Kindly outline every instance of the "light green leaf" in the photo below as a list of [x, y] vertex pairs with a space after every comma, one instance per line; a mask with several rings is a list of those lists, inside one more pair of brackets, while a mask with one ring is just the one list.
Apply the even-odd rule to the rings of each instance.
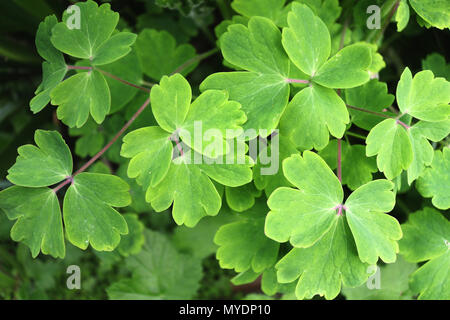
[[34, 138], [37, 146], [31, 145], [25, 145], [18, 148], [19, 155], [15, 163], [8, 171], [8, 180], [17, 185], [28, 187], [43, 187], [52, 185], [61, 181], [72, 175], [72, 158], [70, 150], [59, 133], [55, 131], [36, 130]]
[[296, 3], [292, 3], [292, 11], [288, 14], [288, 23], [289, 27], [283, 29], [283, 33], [282, 42], [284, 47], [292, 62], [302, 71], [308, 75], [313, 76], [325, 62], [330, 55], [331, 47], [331, 43], [329, 31], [323, 21], [313, 13], [313, 11], [307, 6]]
[[409, 2], [418, 15], [427, 22], [436, 27], [440, 29], [450, 28], [450, 3], [445, 0], [410, 0]]
[[394, 184], [386, 180], [374, 180], [360, 187], [349, 196], [345, 203], [345, 210], [348, 223], [353, 234], [361, 261], [371, 264], [375, 264], [379, 256], [385, 263], [390, 263], [395, 262], [398, 249], [398, 245], [396, 241], [402, 237], [402, 233], [401, 228], [397, 220], [393, 217], [384, 213], [393, 210], [395, 203], [395, 195], [392, 191]]
[[404, 237], [400, 242], [400, 252], [406, 260], [413, 262], [429, 261], [412, 274], [410, 283], [413, 292], [420, 293], [419, 299], [441, 299], [446, 300], [450, 299], [450, 277], [449, 273], [450, 267], [449, 242], [450, 236], [450, 222], [438, 211], [432, 208], [427, 207], [408, 216], [408, 221], [402, 227], [404, 233]]
[[[79, 22], [79, 29], [76, 25], [72, 26], [77, 17], [74, 12], [70, 13], [66, 10], [63, 15], [63, 22], [58, 23], [53, 27], [51, 40], [54, 46], [59, 50], [67, 54], [77, 58], [88, 59], [103, 59], [98, 55], [101, 51], [100, 49], [111, 36], [117, 25], [119, 18], [119, 14], [110, 10], [110, 4], [104, 4], [99, 7], [94, 1], [89, 0], [85, 2], [80, 2], [76, 4], [80, 11]], [[122, 56], [117, 56], [116, 59], [120, 58]], [[109, 59], [109, 63], [114, 60]], [[111, 52], [105, 52], [108, 54]]]
[[416, 187], [423, 197], [432, 197], [432, 202], [434, 206], [440, 209], [445, 210], [450, 208], [450, 179], [449, 175], [450, 169], [450, 147], [445, 147], [442, 151], [436, 150], [434, 156], [431, 166], [426, 169], [421, 177], [417, 181]]
[[394, 19], [397, 23], [397, 31], [400, 32], [407, 26], [410, 17], [410, 13], [409, 6], [407, 0], [401, 0], [396, 11]]
[[336, 207], [343, 202], [343, 191], [338, 179], [319, 155], [309, 151], [305, 151], [302, 157], [298, 155], [293, 155], [283, 161], [283, 172], [286, 177], [297, 189], [282, 187], [274, 191], [268, 199], [268, 205], [271, 211], [267, 215], [265, 226], [265, 232], [268, 237], [279, 242], [285, 242], [289, 240], [294, 247], [310, 247], [325, 235], [336, 222], [339, 217], [336, 213]]
[[287, 0], [234, 0], [231, 4], [231, 6], [235, 11], [244, 16], [250, 18], [254, 16], [259, 16], [268, 18], [275, 22], [278, 21], [283, 11], [285, 2]]
[[408, 114], [418, 119], [428, 121], [438, 121], [447, 120], [450, 114], [450, 83], [443, 78], [435, 78], [432, 72], [428, 70], [418, 72], [413, 78], [409, 68], [405, 68], [398, 83], [396, 95], [398, 104], [400, 109], [403, 114]]
[[446, 59], [441, 55], [437, 53], [432, 53], [428, 55], [427, 55], [425, 59], [422, 60], [422, 69], [427, 70], [431, 70], [436, 77], [443, 77], [447, 79], [448, 82], [450, 79], [450, 64], [446, 64]]
[[85, 124], [90, 114], [97, 123], [102, 123], [109, 112], [110, 108], [110, 91], [107, 83], [103, 75], [99, 72], [95, 70], [88, 72], [82, 72], [72, 76], [61, 83], [52, 90], [50, 94], [52, 105], [58, 105], [57, 114], [58, 118], [70, 127], [80, 127]]
[[253, 207], [255, 203], [255, 198], [261, 196], [261, 191], [255, 188], [254, 183], [249, 183], [239, 187], [226, 187], [225, 190], [226, 200], [229, 207], [233, 210], [238, 212], [242, 212], [249, 209]]
[[303, 149], [310, 149], [314, 148], [318, 150], [322, 149], [328, 144], [329, 138], [329, 132], [334, 136], [338, 138], [342, 137], [346, 128], [346, 124], [349, 123], [349, 115], [345, 104], [335, 91], [318, 85], [313, 85], [304, 89], [295, 95], [289, 104], [280, 124], [290, 135], [290, 137], [297, 147]]
[[279, 244], [267, 238], [264, 233], [264, 221], [267, 210], [264, 200], [258, 200], [254, 207], [240, 214], [238, 221], [221, 226], [214, 237], [214, 241], [219, 247], [217, 251], [216, 256], [222, 269], [233, 269], [237, 272], [243, 272], [250, 269], [258, 273], [268, 268], [274, 264], [278, 255]]
[[69, 241], [76, 246], [84, 250], [90, 242], [94, 250], [103, 251], [111, 251], [115, 249], [120, 241], [120, 236], [128, 233], [127, 223], [123, 217], [111, 206], [118, 207], [123, 207], [128, 206], [131, 202], [128, 184], [119, 177], [105, 174], [85, 173], [80, 173], [73, 178], [73, 183], [68, 189], [65, 195], [63, 207], [64, 224]]
[[358, 257], [354, 243], [349, 229], [345, 222], [345, 217], [341, 216], [340, 218], [334, 220], [328, 232], [318, 241], [312, 246], [308, 248], [294, 248], [276, 264], [278, 282], [283, 283], [289, 283], [299, 278], [295, 292], [297, 299], [309, 299], [316, 295], [325, 296], [326, 299], [334, 299], [339, 293], [341, 288], [341, 284], [352, 287], [361, 285], [368, 277], [367, 269], [368, 265], [362, 263]]
[[26, 244], [30, 248], [33, 258], [37, 256], [41, 250], [43, 254], [49, 254], [56, 258], [64, 258], [65, 254], [65, 248], [62, 221], [59, 203], [56, 194], [51, 190], [47, 188], [26, 188], [14, 186], [0, 192], [0, 207], [6, 214], [10, 220], [17, 220], [11, 230], [11, 238], [15, 241], [20, 241]]
[[196, 53], [195, 48], [189, 44], [184, 44], [177, 46], [175, 38], [171, 34], [166, 31], [159, 31], [152, 29], [144, 29], [138, 36], [135, 46], [136, 50], [143, 72], [152, 79], [159, 81], [164, 75], [168, 76], [174, 72], [179, 72], [184, 75], [186, 75], [196, 68], [198, 63], [194, 63], [190, 66], [178, 71], [177, 69], [183, 66], [183, 64], [195, 57]]
[[123, 139], [123, 143], [121, 151], [121, 156], [131, 159], [128, 168], [128, 176], [131, 178], [136, 178], [137, 182], [145, 189], [150, 187], [154, 187], [163, 180], [167, 173], [172, 159], [173, 148], [170, 139], [170, 134], [155, 126], [156, 127], [146, 127], [138, 129], [127, 134]]
[[370, 80], [368, 69], [371, 65], [372, 60], [371, 55], [371, 48], [364, 44], [353, 44], [342, 49], [338, 52], [319, 68], [312, 80], [317, 83], [326, 87], [333, 88], [350, 88], [359, 86]]
[[432, 162], [434, 154], [433, 148], [427, 139], [436, 142], [440, 141], [450, 134], [450, 119], [446, 121], [436, 122], [430, 122], [420, 121], [413, 126], [409, 130], [413, 153], [413, 161], [407, 172], [408, 184], [410, 184], [421, 175], [425, 169], [425, 166], [430, 166]]
[[378, 124], [372, 129], [367, 137], [366, 142], [367, 146], [366, 151], [366, 155], [370, 157], [371, 156], [377, 155], [377, 167], [384, 173], [387, 178], [391, 180], [399, 175], [401, 171], [409, 168], [413, 160], [413, 152], [411, 142], [408, 133], [403, 126], [397, 123], [395, 119], [386, 119]]
[[99, 65], [103, 65], [111, 63], [127, 55], [131, 50], [131, 45], [135, 42], [137, 35], [129, 32], [119, 32], [111, 37], [100, 46], [97, 51], [95, 56], [92, 60], [92, 65], [98, 66]]

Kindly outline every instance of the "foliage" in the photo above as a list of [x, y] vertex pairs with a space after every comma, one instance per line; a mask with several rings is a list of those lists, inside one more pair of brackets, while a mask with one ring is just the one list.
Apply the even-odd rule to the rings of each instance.
[[[32, 32], [37, 52], [29, 53], [11, 39], [0, 39], [0, 53], [9, 59], [5, 65], [32, 71], [34, 86], [11, 79], [0, 86], [0, 165], [0, 297], [7, 299], [202, 299], [225, 298], [262, 299], [338, 299], [450, 299], [449, 221], [450, 169], [450, 99], [449, 66], [434, 44], [412, 53], [401, 47], [420, 39], [439, 38], [450, 28], [450, 8], [447, 0], [340, 1], [284, 0], [141, 0], [104, 3], [88, 0], [71, 7], [51, 7], [45, 0], [36, 5], [24, 30], [12, 21], [5, 22], [7, 30]], [[82, 267], [82, 290], [65, 290], [68, 266]], [[368, 5], [381, 5], [379, 29], [368, 29]], [[242, 285], [257, 286], [249, 295], [239, 292]], [[368, 284], [379, 276], [381, 287], [371, 290]], [[12, 14], [20, 11], [18, 1], [8, 7]]]

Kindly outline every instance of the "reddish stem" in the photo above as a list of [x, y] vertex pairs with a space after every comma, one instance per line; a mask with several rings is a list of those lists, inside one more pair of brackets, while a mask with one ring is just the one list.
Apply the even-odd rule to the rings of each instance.
[[337, 149], [338, 147], [337, 154], [337, 172], [338, 178], [342, 185], [342, 164], [341, 157], [342, 159], [341, 152], [341, 139], [337, 139]]
[[364, 109], [362, 108], [356, 107], [349, 105], [346, 106], [349, 108], [363, 112], [369, 113], [378, 116], [383, 117], [389, 119], [393, 119], [397, 121], [395, 122], [403, 126], [406, 130], [410, 129], [410, 126], [399, 120], [388, 115], [373, 111]]
[[299, 83], [308, 84], [309, 82], [308, 80], [296, 79], [291, 78], [287, 78], [284, 80], [288, 83]]
[[94, 69], [96, 70], [107, 76], [111, 78], [119, 81], [125, 84], [146, 92], [150, 92], [150, 89], [148, 88], [137, 85], [134, 84], [118, 77], [106, 71], [97, 68]]
[[93, 68], [89, 66], [81, 66], [67, 65], [67, 69], [72, 70], [92, 70]]
[[174, 134], [171, 138], [171, 140], [175, 142], [177, 147], [181, 157], [182, 156], [184, 155], [183, 149], [178, 138], [176, 134]]

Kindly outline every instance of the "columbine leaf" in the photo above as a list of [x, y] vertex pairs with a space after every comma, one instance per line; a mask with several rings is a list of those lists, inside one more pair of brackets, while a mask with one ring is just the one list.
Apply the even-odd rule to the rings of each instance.
[[28, 187], [43, 187], [52, 185], [63, 180], [72, 175], [72, 158], [70, 150], [58, 132], [52, 131], [36, 130], [34, 138], [37, 146], [29, 145], [25, 145], [18, 148], [19, 155], [15, 163], [8, 171], [8, 180], [17, 185]]
[[353, 234], [361, 261], [371, 264], [375, 264], [379, 256], [385, 263], [391, 263], [395, 261], [398, 250], [398, 245], [396, 241], [400, 239], [402, 235], [402, 231], [398, 222], [395, 218], [383, 213], [393, 210], [395, 203], [395, 195], [392, 191], [394, 186], [392, 182], [385, 180], [374, 180], [360, 187], [349, 196], [345, 203], [345, 209], [348, 223]]
[[63, 22], [58, 23], [53, 27], [51, 41], [56, 48], [61, 51], [76, 58], [87, 59], [91, 60], [93, 65], [98, 65], [110, 63], [126, 55], [130, 50], [130, 46], [134, 43], [136, 36], [130, 33], [118, 33], [111, 37], [115, 29], [119, 19], [119, 14], [111, 10], [109, 4], [105, 4], [98, 6], [94, 1], [81, 2], [76, 4], [80, 11], [80, 15], [79, 19], [80, 23], [79, 27], [70, 28], [70, 24], [71, 14], [65, 11], [63, 15]]
[[284, 6], [286, 0], [234, 0], [231, 4], [231, 6], [235, 11], [244, 16], [250, 18], [254, 16], [258, 16], [265, 17], [269, 19], [278, 24], [277, 22], [281, 22], [280, 19], [282, 18]]
[[312, 246], [308, 248], [294, 248], [276, 264], [278, 282], [283, 283], [289, 283], [299, 278], [295, 292], [297, 299], [311, 298], [317, 294], [323, 296], [327, 299], [334, 299], [339, 293], [341, 288], [341, 284], [352, 287], [360, 285], [366, 280], [369, 275], [366, 271], [368, 265], [362, 263], [358, 257], [354, 243], [349, 229], [345, 222], [345, 218], [334, 220], [328, 232], [318, 241]]
[[220, 38], [221, 48], [225, 59], [230, 63], [250, 72], [239, 72], [217, 73], [209, 76], [201, 85], [201, 91], [209, 89], [227, 89], [231, 99], [240, 102], [243, 110], [248, 115], [249, 121], [244, 125], [244, 129], [264, 129], [268, 130], [265, 136], [270, 134], [276, 127], [281, 116], [287, 104], [289, 95], [289, 86], [286, 81], [289, 71], [289, 60], [284, 51], [281, 44], [281, 35], [279, 30], [270, 20], [260, 17], [254, 17], [249, 20], [248, 27], [239, 24], [231, 25], [226, 33]]
[[440, 29], [450, 28], [450, 5], [448, 1], [442, 0], [409, 0], [412, 7], [421, 18], [432, 25]]
[[145, 189], [149, 187], [155, 187], [158, 183], [162, 181], [167, 173], [172, 159], [173, 148], [170, 139], [170, 134], [158, 127], [144, 127], [127, 134], [123, 139], [123, 143], [121, 151], [121, 156], [131, 158], [128, 168], [128, 176], [131, 178], [137, 178], [137, 182]]
[[449, 244], [450, 232], [450, 224], [448, 220], [436, 210], [431, 208], [425, 208], [408, 216], [408, 221], [402, 225], [404, 236], [400, 243], [400, 252], [408, 262], [421, 262], [430, 260], [412, 274], [410, 285], [413, 291], [420, 294], [418, 299], [449, 299], [450, 278], [449, 274], [450, 266]]
[[410, 13], [409, 6], [407, 0], [401, 0], [398, 6], [395, 16], [395, 20], [397, 23], [397, 31], [400, 32], [407, 26], [410, 17]]
[[418, 72], [413, 78], [409, 68], [405, 68], [398, 83], [396, 95], [398, 104], [400, 109], [403, 114], [408, 114], [418, 119], [428, 121], [438, 121], [447, 120], [450, 114], [450, 106], [448, 105], [450, 101], [450, 83], [443, 78], [435, 78], [432, 72], [428, 70]]
[[274, 264], [278, 255], [279, 244], [266, 237], [264, 233], [264, 221], [267, 208], [264, 201], [259, 200], [252, 208], [245, 212], [239, 214], [239, 218], [237, 221], [221, 226], [214, 237], [214, 241], [219, 247], [216, 254], [218, 260], [221, 267], [227, 269], [233, 269], [237, 272], [242, 272], [251, 269], [255, 272], [261, 272]]
[[434, 157], [430, 167], [426, 169], [421, 177], [417, 181], [416, 187], [423, 197], [432, 197], [432, 202], [434, 206], [440, 209], [445, 210], [450, 208], [450, 180], [449, 176], [450, 168], [450, 147], [445, 147], [442, 151], [436, 150], [434, 153]]
[[425, 59], [422, 60], [422, 69], [427, 70], [431, 70], [435, 76], [439, 77], [443, 77], [447, 79], [448, 82], [450, 79], [450, 64], [446, 64], [446, 59], [441, 55], [437, 53], [432, 53], [428, 55], [427, 55]]
[[136, 214], [128, 213], [123, 215], [126, 221], [128, 227], [129, 233], [121, 237], [121, 240], [117, 248], [118, 252], [123, 256], [127, 256], [139, 253], [143, 246], [145, 242], [144, 229], [144, 223], [140, 222], [138, 217]]
[[322, 149], [328, 144], [329, 138], [329, 132], [334, 136], [338, 138], [342, 137], [346, 128], [346, 125], [349, 121], [349, 115], [345, 104], [335, 91], [315, 84], [304, 89], [295, 95], [282, 118], [280, 125], [289, 133], [291, 139], [299, 149], [310, 149], [314, 148], [318, 150]]
[[314, 75], [325, 62], [330, 55], [331, 45], [330, 34], [324, 22], [319, 17], [318, 18], [308, 6], [296, 3], [292, 3], [292, 11], [288, 15], [288, 23], [289, 27], [283, 29], [283, 38], [282, 42], [284, 47], [292, 62], [302, 71], [310, 76]]
[[[184, 65], [183, 64], [195, 57], [196, 53], [195, 48], [188, 44], [184, 44], [177, 46], [175, 40], [172, 35], [165, 31], [159, 31], [151, 29], [144, 29], [139, 35], [136, 41], [136, 50], [143, 72], [151, 78], [158, 81], [165, 75], [169, 75], [176, 70]], [[181, 74], [186, 75], [196, 68], [197, 63], [195, 63], [179, 71]]]
[[178, 129], [184, 122], [188, 113], [192, 97], [191, 87], [185, 78], [181, 74], [176, 74], [170, 77], [165, 76], [161, 79], [160, 84], [153, 87], [151, 91], [152, 110], [156, 120], [161, 127], [163, 129], [169, 132], [172, 132]]
[[271, 211], [267, 215], [265, 227], [265, 232], [268, 237], [279, 242], [284, 242], [289, 240], [294, 247], [308, 247], [312, 245], [327, 233], [334, 224], [338, 218], [335, 207], [342, 203], [343, 197], [343, 192], [338, 179], [321, 158], [313, 152], [305, 151], [302, 157], [298, 155], [294, 155], [283, 161], [283, 171], [288, 181], [299, 189], [281, 187], [274, 191], [268, 199], [268, 205]]
[[83, 72], [75, 75], [62, 82], [51, 91], [51, 103], [54, 105], [59, 105], [57, 112], [57, 117], [70, 127], [80, 127], [85, 124], [90, 114], [97, 123], [102, 123], [110, 109], [110, 91], [107, 83], [103, 75], [99, 72], [95, 70], [88, 72]]
[[36, 95], [30, 102], [30, 107], [33, 112], [36, 113], [42, 110], [50, 101], [50, 91], [62, 81], [67, 71], [67, 69], [64, 58], [62, 53], [57, 50], [52, 44], [50, 40], [51, 34], [51, 30], [56, 23], [57, 25], [57, 18], [53, 15], [47, 17], [44, 21], [40, 23], [36, 35], [36, 47], [39, 54], [46, 61], [42, 63], [43, 76], [42, 83], [35, 93]]
[[333, 88], [352, 88], [363, 84], [370, 80], [368, 69], [371, 65], [372, 60], [371, 55], [371, 48], [364, 44], [353, 44], [342, 49], [338, 52], [319, 68], [313, 77], [313, 81], [326, 87]]
[[65, 227], [69, 241], [81, 249], [86, 249], [90, 242], [94, 249], [101, 251], [112, 251], [120, 243], [120, 235], [129, 233], [125, 219], [111, 206], [118, 207], [124, 207], [129, 205], [131, 201], [128, 184], [118, 177], [104, 174], [86, 173], [80, 173], [73, 178], [73, 182], [67, 191], [64, 200], [63, 211]]
[[37, 256], [41, 249], [43, 254], [49, 254], [56, 258], [64, 258], [65, 254], [65, 248], [62, 221], [59, 203], [56, 194], [51, 190], [47, 188], [27, 188], [14, 186], [0, 192], [0, 209], [4, 210], [9, 219], [13, 220], [18, 219], [11, 230], [11, 238], [15, 241], [20, 241], [26, 244], [30, 248], [33, 258]]
[[255, 188], [254, 183], [250, 183], [239, 187], [226, 187], [225, 190], [226, 200], [228, 205], [231, 209], [235, 211], [240, 212], [247, 210], [253, 207], [255, 203], [255, 198], [261, 196], [261, 191]]
[[437, 122], [430, 122], [420, 121], [413, 126], [409, 130], [413, 153], [413, 160], [411, 165], [408, 169], [407, 175], [408, 179], [408, 184], [410, 184], [421, 175], [425, 169], [425, 166], [430, 166], [432, 162], [434, 154], [433, 148], [427, 139], [436, 142], [440, 141], [450, 134], [450, 120]]
[[370, 157], [371, 156], [377, 155], [377, 167], [384, 173], [387, 178], [391, 180], [399, 175], [402, 170], [406, 170], [411, 164], [413, 160], [413, 152], [411, 142], [408, 133], [403, 126], [397, 123], [396, 119], [386, 119], [373, 127], [366, 139], [367, 148], [366, 149], [366, 155]]
[[[351, 145], [341, 140], [341, 156], [342, 178], [342, 183], [347, 185], [352, 191], [372, 180], [372, 173], [378, 172], [377, 168], [375, 158], [369, 158], [365, 156], [365, 147], [361, 145]], [[319, 152], [319, 155], [326, 161], [329, 166], [333, 170], [337, 168], [337, 140], [332, 140], [324, 149]]]

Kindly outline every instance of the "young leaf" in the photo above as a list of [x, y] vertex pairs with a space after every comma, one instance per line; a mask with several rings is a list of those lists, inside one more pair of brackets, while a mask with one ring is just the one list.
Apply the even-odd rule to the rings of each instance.
[[377, 167], [383, 172], [387, 178], [391, 180], [399, 175], [401, 171], [409, 168], [413, 160], [413, 152], [410, 138], [407, 131], [394, 119], [386, 119], [373, 127], [366, 139], [367, 148], [366, 149], [366, 155], [370, 157], [371, 156], [377, 155]]
[[104, 77], [99, 71], [94, 70], [92, 71], [79, 73], [67, 79], [54, 88], [50, 93], [52, 105], [59, 105], [57, 112], [57, 117], [70, 127], [80, 127], [85, 124], [90, 114], [97, 123], [103, 122], [110, 109], [110, 91], [107, 83]]
[[289, 27], [283, 29], [283, 36], [282, 40], [283, 46], [293, 63], [302, 71], [308, 75], [313, 76], [325, 62], [329, 56], [331, 51], [331, 43], [329, 31], [323, 21], [313, 13], [313, 11], [307, 6], [293, 2], [291, 11], [288, 15], [288, 23]]
[[428, 70], [422, 71], [418, 73], [413, 78], [409, 68], [405, 68], [398, 83], [396, 95], [399, 108], [403, 114], [408, 114], [418, 119], [432, 122], [446, 120], [450, 114], [450, 106], [448, 105], [450, 101], [450, 83], [443, 78], [435, 78], [432, 72]]
[[362, 261], [371, 264], [376, 264], [379, 256], [384, 262], [389, 263], [395, 262], [398, 249], [397, 241], [402, 237], [401, 227], [395, 218], [383, 213], [393, 210], [395, 203], [395, 195], [392, 191], [394, 186], [392, 182], [385, 180], [374, 180], [360, 187], [351, 194], [345, 203], [347, 220], [355, 240], [359, 256]]
[[94, 249], [101, 251], [111, 251], [120, 243], [120, 234], [128, 234], [128, 229], [127, 224], [123, 216], [111, 207], [124, 207], [129, 205], [131, 201], [128, 184], [118, 177], [104, 174], [84, 173], [80, 173], [73, 178], [73, 182], [67, 191], [64, 200], [63, 210], [64, 218], [64, 223], [69, 241], [76, 246], [84, 250], [90, 242]]
[[4, 210], [9, 219], [13, 220], [17, 220], [11, 230], [11, 238], [15, 241], [20, 241], [26, 244], [30, 248], [33, 258], [37, 256], [41, 250], [43, 254], [49, 254], [56, 258], [64, 258], [65, 254], [65, 248], [62, 221], [59, 203], [56, 194], [51, 190], [47, 188], [28, 188], [13, 186], [0, 192], [0, 209]]
[[29, 145], [25, 145], [18, 148], [19, 155], [15, 163], [8, 171], [7, 179], [17, 185], [28, 187], [43, 187], [52, 185], [61, 181], [72, 175], [72, 158], [70, 150], [59, 133], [55, 131], [36, 130], [34, 138], [37, 146]]
[[322, 149], [328, 144], [329, 138], [329, 132], [334, 136], [338, 138], [342, 137], [346, 128], [346, 125], [349, 121], [349, 115], [345, 104], [335, 91], [316, 84], [313, 84], [296, 94], [289, 104], [287, 109], [282, 118], [280, 125], [285, 128], [285, 132], [289, 132], [290, 137], [297, 147], [301, 149], [310, 149], [314, 148], [318, 150]]
[[343, 216], [341, 219], [334, 219], [328, 232], [318, 241], [312, 246], [308, 248], [294, 248], [276, 264], [278, 282], [283, 283], [289, 283], [299, 278], [295, 291], [295, 294], [298, 299], [311, 298], [315, 295], [325, 296], [326, 299], [333, 299], [340, 293], [341, 285], [353, 287], [361, 285], [368, 277], [367, 269], [368, 265], [363, 263], [359, 258], [349, 229]]
[[409, 2], [418, 15], [427, 22], [436, 27], [440, 29], [450, 28], [450, 5], [448, 1], [442, 0], [410, 0]]
[[427, 197], [432, 197], [432, 202], [434, 206], [440, 209], [445, 210], [450, 208], [450, 181], [449, 177], [450, 167], [450, 147], [446, 147], [441, 151], [435, 149], [433, 160], [430, 167], [428, 167], [417, 181], [416, 187], [422, 196]]
[[397, 23], [397, 32], [401, 32], [407, 25], [410, 17], [410, 13], [409, 6], [407, 0], [400, 0], [395, 16], [395, 20]]
[[422, 210], [414, 213], [410, 215], [407, 222], [402, 225], [404, 236], [400, 243], [400, 252], [408, 262], [421, 262], [430, 260], [412, 274], [410, 285], [414, 293], [420, 293], [419, 299], [450, 299], [449, 289], [450, 281], [450, 277], [448, 273], [450, 269], [450, 257], [449, 252], [450, 224], [448, 220], [436, 210], [427, 207]]
[[264, 221], [267, 208], [264, 201], [259, 200], [252, 208], [245, 212], [239, 214], [238, 221], [221, 226], [214, 237], [214, 241], [219, 247], [216, 254], [218, 260], [221, 267], [227, 269], [233, 269], [237, 272], [243, 272], [250, 269], [257, 273], [261, 272], [274, 264], [278, 255], [279, 244], [267, 238], [264, 233]]

